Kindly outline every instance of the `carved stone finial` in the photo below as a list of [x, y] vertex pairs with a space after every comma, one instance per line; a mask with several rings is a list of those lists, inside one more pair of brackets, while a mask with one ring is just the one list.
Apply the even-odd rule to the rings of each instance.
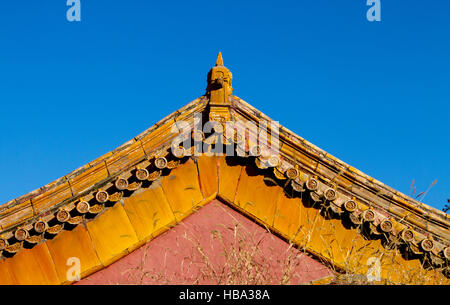
[[221, 52], [219, 52], [216, 62], [216, 66], [223, 66], [223, 60]]
[[209, 71], [207, 79], [208, 84], [207, 86], [206, 93], [209, 98], [210, 111], [209, 118], [212, 121], [218, 121], [222, 123], [230, 120], [231, 116], [230, 115], [229, 108], [231, 104], [228, 97], [233, 93], [232, 82], [232, 74], [223, 64], [223, 60], [222, 55], [220, 51], [216, 61], [216, 65]]

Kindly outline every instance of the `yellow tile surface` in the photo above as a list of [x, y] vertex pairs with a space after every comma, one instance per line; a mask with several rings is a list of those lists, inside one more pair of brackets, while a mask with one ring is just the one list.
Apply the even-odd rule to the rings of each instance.
[[143, 138], [141, 139], [143, 150], [148, 154], [155, 149], [159, 148], [167, 141], [174, 139], [178, 134], [178, 130], [175, 126], [172, 130], [172, 127], [176, 125], [174, 119], [171, 119], [166, 121], [153, 130]]
[[70, 184], [74, 195], [85, 190], [90, 187], [94, 184], [108, 177], [108, 173], [104, 162], [103, 162], [96, 165], [85, 170], [78, 175], [73, 177], [69, 176], [70, 180]]
[[106, 160], [108, 170], [110, 175], [113, 175], [125, 169], [132, 164], [136, 163], [145, 156], [144, 151], [140, 142], [134, 142], [127, 147], [123, 150], [116, 153]]
[[390, 281], [404, 283], [417, 283], [429, 285], [450, 285], [450, 279], [443, 277], [442, 272], [438, 270], [431, 270], [427, 271], [421, 267], [421, 263], [418, 259], [406, 260], [397, 252], [395, 256], [386, 256], [381, 258], [381, 267], [382, 265], [381, 277], [389, 279]]
[[356, 230], [349, 230], [342, 226], [341, 220], [335, 219], [325, 219], [319, 215], [313, 235], [312, 233], [311, 245], [317, 252], [330, 259], [335, 263], [339, 265], [345, 265], [347, 256], [352, 248], [352, 237], [354, 238], [356, 234]]
[[262, 175], [257, 175], [256, 170], [252, 167], [247, 167], [242, 171], [234, 203], [244, 210], [251, 214], [255, 217], [266, 223], [270, 226], [272, 226], [274, 218], [277, 202], [282, 192], [282, 188], [276, 185], [267, 184]]
[[98, 164], [96, 163], [101, 163], [103, 161], [107, 159], [111, 156], [112, 156], [113, 152], [111, 151], [107, 153], [88, 163], [89, 166]]
[[5, 263], [9, 265], [8, 267], [12, 276], [18, 285], [36, 285], [59, 284], [61, 283], [57, 275], [52, 258], [45, 243], [43, 243], [32, 248], [23, 250], [18, 253], [13, 257], [6, 260]]
[[201, 188], [204, 198], [207, 198], [217, 193], [218, 189], [218, 169], [217, 158], [214, 156], [209, 157], [205, 156], [200, 156], [197, 163], [200, 177], [200, 184]]
[[101, 264], [96, 254], [89, 234], [83, 225], [79, 225], [71, 231], [64, 231], [56, 236], [56, 237], [46, 242], [51, 255], [53, 259], [58, 276], [61, 282], [67, 282], [67, 272], [70, 267], [72, 267], [67, 265], [68, 258], [75, 257], [80, 260], [80, 268], [81, 276], [95, 269]]
[[50, 190], [39, 195], [32, 199], [32, 204], [35, 214], [38, 214], [44, 210], [53, 206], [59, 203], [72, 196], [72, 192], [68, 183], [66, 182], [57, 186]]
[[301, 224], [301, 209], [303, 206], [300, 198], [288, 198], [283, 193], [280, 197], [279, 201], [278, 201], [273, 224], [274, 228], [290, 240], [294, 240]]
[[152, 184], [150, 188], [125, 199], [124, 204], [124, 208], [134, 228], [138, 238], [141, 242], [143, 240], [145, 241], [150, 239], [152, 235], [156, 235], [167, 229], [176, 222], [175, 217], [160, 185], [158, 184]]
[[127, 253], [127, 249], [138, 243], [138, 239], [131, 223], [122, 205], [119, 202], [109, 209], [97, 218], [87, 223], [87, 228], [98, 256], [102, 264], [106, 266]]
[[11, 227], [15, 225], [28, 218], [33, 216], [33, 210], [30, 199], [7, 209], [2, 210], [0, 213], [0, 225], [3, 230]]
[[189, 215], [192, 211], [193, 207], [199, 204], [203, 200], [203, 196], [200, 190], [199, 180], [195, 163], [190, 159], [183, 164], [172, 170], [169, 176], [162, 177], [162, 186], [165, 195], [177, 220], [178, 221]]
[[235, 197], [238, 184], [241, 173], [243, 170], [243, 166], [240, 165], [230, 164], [225, 157], [217, 157], [219, 165], [219, 196], [229, 202], [234, 202]]
[[13, 276], [10, 270], [9, 266], [9, 262], [7, 262], [7, 260], [2, 259], [4, 260], [0, 260], [0, 285], [15, 285], [16, 283], [16, 281]]

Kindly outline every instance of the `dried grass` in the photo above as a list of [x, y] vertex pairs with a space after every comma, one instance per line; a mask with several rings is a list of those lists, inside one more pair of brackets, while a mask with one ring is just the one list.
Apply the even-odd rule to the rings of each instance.
[[[445, 280], [439, 273], [439, 269], [434, 270], [431, 274], [426, 272], [426, 266], [406, 268], [401, 259], [395, 259], [402, 254], [394, 247], [374, 248], [372, 253], [368, 252], [371, 241], [363, 242], [354, 240], [342, 245], [331, 235], [319, 234], [324, 247], [327, 259], [322, 256], [309, 252], [313, 235], [323, 229], [317, 226], [319, 214], [314, 219], [304, 219], [309, 228], [300, 226], [289, 242], [288, 250], [282, 255], [267, 255], [263, 248], [263, 239], [260, 235], [250, 232], [240, 223], [236, 220], [231, 227], [222, 226], [223, 230], [214, 230], [210, 232], [210, 242], [220, 246], [220, 260], [217, 255], [212, 256], [202, 243], [199, 237], [191, 233], [185, 233], [183, 238], [188, 241], [192, 247], [192, 251], [183, 261], [180, 273], [172, 276], [153, 270], [146, 270], [145, 263], [148, 258], [148, 246], [144, 250], [144, 254], [139, 265], [124, 272], [129, 274], [128, 280], [130, 284], [142, 284], [150, 282], [157, 284], [200, 284], [239, 285], [290, 284], [303, 275], [298, 274], [298, 267], [304, 255], [312, 256], [331, 270], [333, 279], [329, 284], [345, 285], [394, 284], [398, 283], [420, 285], [428, 284], [432, 281], [436, 284], [446, 284]], [[396, 283], [390, 281], [391, 273], [384, 274], [385, 278], [378, 281], [369, 281], [366, 270], [371, 267], [366, 264], [367, 258], [371, 256], [376, 257], [382, 262], [383, 270], [389, 270], [396, 275]], [[267, 235], [263, 238], [277, 238], [266, 228]], [[338, 266], [332, 263], [337, 260], [345, 262]], [[274, 273], [275, 267], [281, 272]], [[226, 231], [232, 233], [224, 235]], [[361, 230], [360, 226], [355, 230]]]

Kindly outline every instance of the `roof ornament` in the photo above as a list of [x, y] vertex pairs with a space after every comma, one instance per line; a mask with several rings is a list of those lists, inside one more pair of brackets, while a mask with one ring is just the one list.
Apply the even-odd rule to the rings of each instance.
[[221, 52], [219, 52], [216, 62], [216, 66], [223, 66], [223, 60]]
[[209, 99], [210, 110], [209, 117], [210, 121], [217, 121], [223, 124], [231, 119], [229, 108], [231, 104], [230, 97], [233, 91], [232, 84], [232, 74], [223, 64], [223, 59], [220, 51], [216, 60], [216, 64], [209, 72], [207, 78], [207, 84], [206, 94]]

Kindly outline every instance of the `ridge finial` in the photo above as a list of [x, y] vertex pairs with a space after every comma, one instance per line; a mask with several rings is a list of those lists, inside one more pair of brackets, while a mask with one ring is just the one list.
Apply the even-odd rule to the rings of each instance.
[[216, 64], [209, 72], [207, 78], [207, 83], [206, 94], [209, 99], [209, 107], [210, 105], [209, 117], [210, 121], [218, 121], [222, 123], [231, 120], [230, 110], [229, 109], [231, 105], [231, 96], [233, 91], [232, 84], [232, 74], [223, 64], [223, 58], [221, 52], [219, 52], [217, 57]]
[[216, 62], [216, 66], [223, 66], [223, 58], [221, 52], [219, 52], [218, 55]]

